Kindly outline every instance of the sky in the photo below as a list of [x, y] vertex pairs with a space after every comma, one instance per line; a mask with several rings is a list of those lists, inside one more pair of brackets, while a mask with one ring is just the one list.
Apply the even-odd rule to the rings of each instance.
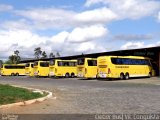
[[127, 49], [149, 47], [156, 46], [160, 46], [160, 0], [0, 0], [0, 59], [4, 60], [8, 58], [9, 55], [12, 55], [14, 50], [19, 50], [21, 58], [34, 58], [34, 49], [37, 47], [41, 47], [42, 51], [47, 51], [45, 52], [49, 55], [52, 51], [55, 55], [58, 51], [61, 56], [76, 55], [81, 54], [94, 53], [118, 50]]

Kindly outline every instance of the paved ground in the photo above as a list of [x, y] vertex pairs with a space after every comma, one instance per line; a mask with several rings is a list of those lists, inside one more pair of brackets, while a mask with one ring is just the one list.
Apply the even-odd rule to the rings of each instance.
[[125, 80], [120, 81], [120, 80], [111, 81], [97, 80], [78, 80], [77, 78], [67, 79], [35, 78], [31, 78], [23, 76], [21, 77], [0, 77], [0, 84], [11, 84], [25, 86], [34, 88], [38, 88], [52, 91], [57, 98], [58, 99], [50, 99], [43, 102], [34, 104], [27, 106], [20, 106], [12, 108], [4, 109], [0, 109], [0, 113], [30, 114], [68, 114], [66, 113], [73, 114], [88, 114], [93, 113], [91, 114], [114, 113], [160, 113], [160, 78], [133, 79], [125, 81]]

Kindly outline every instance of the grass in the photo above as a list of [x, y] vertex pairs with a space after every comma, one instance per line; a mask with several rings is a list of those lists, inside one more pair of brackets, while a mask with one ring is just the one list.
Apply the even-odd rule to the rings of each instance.
[[30, 90], [22, 88], [10, 86], [11, 85], [4, 85], [0, 84], [0, 105], [8, 104], [13, 103], [20, 102], [33, 99], [38, 98], [45, 96], [45, 94], [43, 95], [39, 93], [34, 93]]

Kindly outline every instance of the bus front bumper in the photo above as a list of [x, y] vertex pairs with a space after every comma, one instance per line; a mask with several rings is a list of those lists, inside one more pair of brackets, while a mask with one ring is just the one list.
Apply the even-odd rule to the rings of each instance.
[[82, 78], [84, 78], [84, 75], [82, 73], [78, 73], [77, 76], [77, 77]]
[[98, 76], [100, 78], [112, 78], [112, 75], [111, 74], [103, 73], [99, 73]]
[[50, 72], [49, 75], [50, 77], [54, 77], [55, 76], [54, 72]]
[[29, 76], [30, 74], [30, 72], [26, 72], [25, 75]]
[[34, 76], [39, 76], [38, 72], [34, 72]]

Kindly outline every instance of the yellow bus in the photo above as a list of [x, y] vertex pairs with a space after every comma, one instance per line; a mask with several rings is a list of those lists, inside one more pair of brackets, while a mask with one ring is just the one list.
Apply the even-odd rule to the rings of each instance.
[[78, 61], [77, 67], [78, 77], [85, 78], [96, 78], [97, 76], [97, 59], [95, 58], [79, 58]]
[[49, 62], [47, 61], [38, 61], [34, 62], [34, 66], [33, 64], [34, 68], [34, 76], [40, 77], [41, 76], [46, 77], [44, 76], [49, 76]]
[[34, 76], [33, 63], [26, 63], [25, 68], [25, 74], [28, 76]]
[[50, 68], [49, 66], [50, 77], [67, 77], [65, 78], [72, 77], [76, 77], [77, 75], [77, 60], [67, 60], [53, 59], [55, 60], [51, 60], [50, 63]]
[[23, 64], [3, 64], [1, 68], [1, 75], [4, 76], [14, 76], [25, 75], [25, 65]]
[[112, 78], [129, 79], [131, 77], [143, 77], [148, 76], [148, 77], [152, 76], [152, 67], [149, 58], [134, 56], [100, 56], [102, 57], [98, 57], [97, 62], [98, 60], [98, 77], [101, 78]]

